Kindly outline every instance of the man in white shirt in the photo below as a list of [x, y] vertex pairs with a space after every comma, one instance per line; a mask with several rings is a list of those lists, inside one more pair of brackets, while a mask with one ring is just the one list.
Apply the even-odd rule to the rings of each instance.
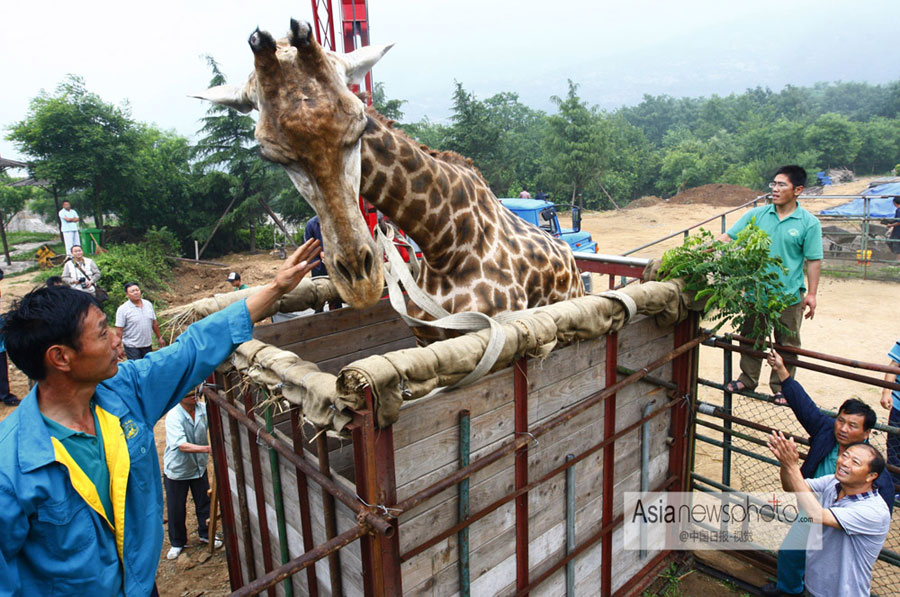
[[793, 438], [787, 439], [779, 432], [773, 432], [767, 444], [781, 464], [781, 482], [784, 489], [795, 493], [799, 506], [814, 523], [821, 525], [821, 549], [806, 551], [805, 589], [812, 597], [824, 597], [837, 594], [850, 597], [865, 597], [869, 595], [873, 566], [888, 534], [891, 520], [889, 508], [873, 486], [875, 479], [884, 473], [885, 463], [883, 456], [871, 445], [864, 443], [851, 444], [839, 455], [835, 473], [813, 479], [804, 479], [800, 470], [798, 452]]
[[67, 255], [72, 255], [72, 246], [80, 246], [80, 242], [78, 230], [79, 215], [71, 206], [68, 200], [62, 201], [62, 208], [58, 213], [61, 225], [61, 231], [63, 235], [64, 242]]
[[115, 326], [120, 333], [127, 358], [132, 360], [142, 358], [151, 351], [152, 347], [151, 331], [156, 337], [160, 347], [165, 346], [152, 304], [148, 301], [143, 299], [140, 288], [137, 283], [130, 282], [125, 284], [125, 290], [128, 300], [117, 309]]

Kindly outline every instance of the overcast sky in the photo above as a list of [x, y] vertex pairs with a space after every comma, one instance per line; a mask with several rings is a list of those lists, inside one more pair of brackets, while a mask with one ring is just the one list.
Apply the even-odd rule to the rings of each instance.
[[[685, 96], [725, 95], [762, 84], [778, 91], [786, 85], [809, 85], [818, 81], [863, 81], [875, 84], [900, 79], [900, 0], [756, 0], [752, 2], [693, 0], [672, 1], [618, 0], [518, 1], [464, 0], [370, 0], [371, 43], [397, 43], [375, 68], [375, 79], [384, 83], [389, 98], [407, 99], [405, 122], [428, 116], [433, 121], [446, 121], [455, 79], [482, 99], [502, 91], [514, 91], [531, 107], [552, 111], [551, 95], [565, 95], [567, 78], [580, 84], [580, 94], [588, 104], [610, 109], [639, 102], [643, 94]], [[5, 137], [11, 124], [26, 117], [29, 101], [43, 89], [51, 91], [70, 73], [84, 77], [88, 89], [112, 104], [128, 101], [134, 118], [193, 138], [206, 106], [186, 94], [205, 88], [211, 76], [202, 55], [211, 54], [232, 83], [242, 83], [253, 66], [247, 39], [256, 26], [282, 38], [291, 17], [312, 21], [311, 2], [208, 0], [137, 2], [86, 0], [79, 2], [4, 2], [0, 37], [3, 89], [0, 93], [0, 156], [15, 159], [26, 159]]]

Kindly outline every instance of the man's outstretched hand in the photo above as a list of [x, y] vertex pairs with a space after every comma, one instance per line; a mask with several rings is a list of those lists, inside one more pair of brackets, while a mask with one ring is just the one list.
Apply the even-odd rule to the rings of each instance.
[[321, 244], [317, 239], [311, 238], [305, 242], [290, 255], [286, 259], [277, 273], [273, 282], [282, 295], [292, 290], [298, 285], [302, 278], [321, 262]]
[[270, 309], [282, 296], [295, 288], [306, 274], [321, 262], [321, 243], [316, 239], [310, 239], [304, 243], [286, 259], [276, 274], [274, 280], [247, 298], [246, 304], [251, 321], [255, 323], [267, 315]]
[[790, 467], [799, 466], [799, 453], [792, 437], [787, 439], [780, 431], [773, 431], [768, 439], [768, 446], [770, 450], [783, 466]]

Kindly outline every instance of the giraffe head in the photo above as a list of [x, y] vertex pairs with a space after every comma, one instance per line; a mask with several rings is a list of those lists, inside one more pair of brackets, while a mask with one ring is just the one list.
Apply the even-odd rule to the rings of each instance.
[[325, 265], [343, 300], [357, 308], [371, 305], [381, 297], [383, 286], [383, 266], [358, 205], [361, 169], [361, 139], [367, 125], [365, 105], [346, 85], [360, 83], [365, 74], [391, 46], [368, 46], [346, 55], [339, 55], [324, 49], [313, 39], [311, 25], [291, 19], [289, 37], [277, 41], [269, 34], [258, 29], [250, 36], [249, 44], [254, 56], [254, 71], [245, 85], [215, 87], [195, 96], [234, 108], [245, 113], [255, 108], [259, 113], [255, 134], [262, 158], [282, 165], [293, 183], [319, 216], [325, 249]]

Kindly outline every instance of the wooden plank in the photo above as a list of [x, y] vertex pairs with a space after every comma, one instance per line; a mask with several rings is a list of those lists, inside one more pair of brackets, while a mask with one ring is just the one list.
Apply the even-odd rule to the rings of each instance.
[[598, 368], [602, 369], [602, 365], [605, 361], [605, 355], [606, 337], [579, 342], [554, 350], [549, 356], [542, 361], [534, 361], [534, 365], [529, 367], [528, 376], [529, 383], [528, 387], [529, 395], [545, 387], [559, 382], [565, 379], [574, 372]]
[[[430, 437], [395, 450], [396, 482], [399, 487], [425, 474], [457, 460], [458, 440], [458, 428], [454, 427], [440, 432]], [[471, 418], [471, 450], [476, 451], [483, 447], [509, 435], [513, 432], [513, 406], [510, 401], [480, 416]]]
[[417, 347], [415, 337], [410, 337], [398, 339], [393, 341], [368, 347], [330, 359], [315, 362], [321, 371], [336, 375], [345, 366], [356, 361], [372, 355], [382, 355], [399, 350]]
[[[577, 499], [578, 514], [576, 518], [577, 533], [583, 538], [599, 529], [602, 475], [601, 465], [602, 457], [598, 455], [579, 464]], [[562, 479], [558, 482], [551, 482], [540, 487], [530, 493], [530, 511], [535, 512], [529, 522], [531, 535], [540, 538], [556, 527], [561, 534], [564, 523], [563, 497], [564, 493]], [[652, 485], [660, 482], [664, 479], [667, 454], [664, 437], [657, 448], [659, 452], [657, 471], [651, 478]], [[441, 574], [434, 584], [434, 594], [445, 594], [440, 588], [443, 583], [439, 580], [445, 577], [452, 593], [455, 572], [451, 570]], [[533, 562], [542, 562], [556, 552], [542, 550], [539, 543], [533, 545], [531, 549]], [[633, 452], [638, 446], [637, 433], [627, 435], [634, 437], [633, 445], [619, 447], [621, 451], [628, 450]], [[512, 544], [514, 540], [514, 530], [510, 523], [503, 532], [509, 533], [508, 541]], [[633, 489], [637, 490], [639, 471], [626, 481], [633, 485]], [[514, 566], [512, 566], [509, 579], [514, 579]], [[496, 533], [502, 529], [495, 525], [492, 530]], [[451, 504], [448, 510], [453, 511], [455, 506]]]
[[433, 436], [444, 430], [458, 428], [458, 413], [462, 410], [469, 410], [473, 419], [506, 403], [512, 403], [513, 398], [512, 381], [512, 368], [507, 368], [490, 375], [465, 388], [450, 391], [422, 399], [406, 402], [402, 405], [399, 419], [393, 426], [393, 435], [396, 452], [413, 443]]
[[392, 308], [388, 300], [381, 300], [372, 307], [364, 310], [345, 308], [297, 318], [274, 324], [257, 324], [254, 329], [254, 338], [269, 344], [279, 347], [293, 342], [327, 335], [397, 318], [399, 317]]
[[395, 319], [325, 335], [284, 344], [280, 348], [294, 353], [309, 362], [317, 362], [338, 357], [371, 346], [399, 340], [413, 338], [410, 328], [401, 320]]

